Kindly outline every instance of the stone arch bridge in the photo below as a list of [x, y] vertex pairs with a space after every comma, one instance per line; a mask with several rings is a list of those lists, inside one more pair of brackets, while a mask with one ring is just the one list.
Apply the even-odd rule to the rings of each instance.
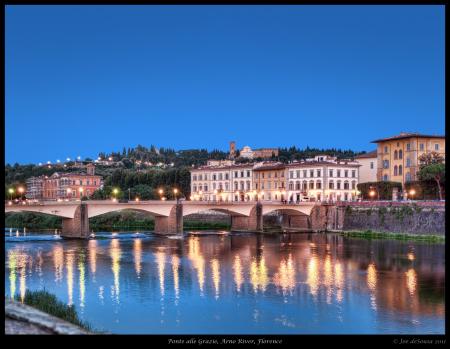
[[132, 210], [145, 212], [155, 217], [155, 233], [164, 234], [181, 234], [183, 230], [183, 217], [192, 214], [208, 210], [226, 213], [231, 216], [231, 229], [235, 231], [253, 231], [257, 232], [263, 230], [263, 216], [274, 211], [281, 212], [287, 219], [287, 228], [308, 228], [312, 230], [320, 230], [326, 227], [329, 208], [325, 205], [308, 202], [296, 204], [284, 204], [276, 202], [209, 202], [187, 201], [180, 202], [172, 201], [132, 201], [124, 203], [103, 200], [99, 201], [45, 202], [21, 204], [7, 204], [4, 212], [37, 212], [62, 217], [62, 236], [68, 238], [85, 238], [89, 236], [89, 218], [110, 212], [125, 210]]

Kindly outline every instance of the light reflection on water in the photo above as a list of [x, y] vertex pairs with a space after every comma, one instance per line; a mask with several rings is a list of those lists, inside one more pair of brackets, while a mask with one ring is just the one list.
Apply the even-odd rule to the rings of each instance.
[[45, 289], [56, 294], [59, 299], [76, 307], [82, 317], [98, 329], [120, 333], [444, 333], [444, 246], [381, 240], [351, 239], [336, 235], [308, 234], [271, 236], [242, 235], [191, 237], [178, 240], [143, 235], [122, 237], [116, 234], [120, 238], [83, 241], [48, 241], [6, 242], [5, 294], [23, 299], [26, 289]]

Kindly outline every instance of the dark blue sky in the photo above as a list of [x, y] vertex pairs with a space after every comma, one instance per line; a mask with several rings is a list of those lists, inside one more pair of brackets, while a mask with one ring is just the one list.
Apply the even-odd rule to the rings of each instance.
[[46, 162], [78, 156], [95, 157], [101, 151], [108, 152], [138, 145], [187, 149], [192, 148], [227, 149], [229, 140], [235, 140], [238, 146], [265, 147], [288, 146], [337, 147], [358, 150], [372, 150], [371, 140], [405, 131], [444, 134], [444, 6], [23, 6], [6, 6], [6, 163]]

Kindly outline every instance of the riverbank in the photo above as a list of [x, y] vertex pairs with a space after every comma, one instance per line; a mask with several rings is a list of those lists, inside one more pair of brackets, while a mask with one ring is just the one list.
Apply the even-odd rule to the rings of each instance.
[[445, 243], [445, 237], [441, 235], [421, 234], [416, 234], [396, 233], [375, 231], [369, 230], [364, 231], [335, 231], [343, 236], [355, 238], [376, 239], [384, 239], [412, 241], [420, 241], [432, 243]]

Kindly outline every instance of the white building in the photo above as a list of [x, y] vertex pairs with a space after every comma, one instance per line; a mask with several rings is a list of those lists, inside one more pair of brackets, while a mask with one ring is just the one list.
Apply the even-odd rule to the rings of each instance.
[[235, 164], [226, 162], [222, 163], [209, 162], [210, 165], [199, 167], [191, 170], [191, 200], [214, 201], [244, 201], [249, 199], [248, 193], [252, 187], [252, 172], [253, 164]]
[[337, 158], [325, 155], [321, 155], [304, 161], [290, 163], [286, 166], [287, 176], [287, 200], [297, 202], [306, 200], [325, 201], [349, 201], [356, 200], [358, 193], [357, 187], [359, 175], [359, 167], [362, 166], [355, 161], [347, 160], [338, 160]]
[[252, 149], [248, 146], [244, 146], [239, 153], [240, 157], [252, 159], [253, 157], [253, 153]]
[[359, 172], [359, 183], [373, 182], [377, 182], [377, 152], [375, 149], [374, 151], [356, 156], [355, 159], [361, 166]]

